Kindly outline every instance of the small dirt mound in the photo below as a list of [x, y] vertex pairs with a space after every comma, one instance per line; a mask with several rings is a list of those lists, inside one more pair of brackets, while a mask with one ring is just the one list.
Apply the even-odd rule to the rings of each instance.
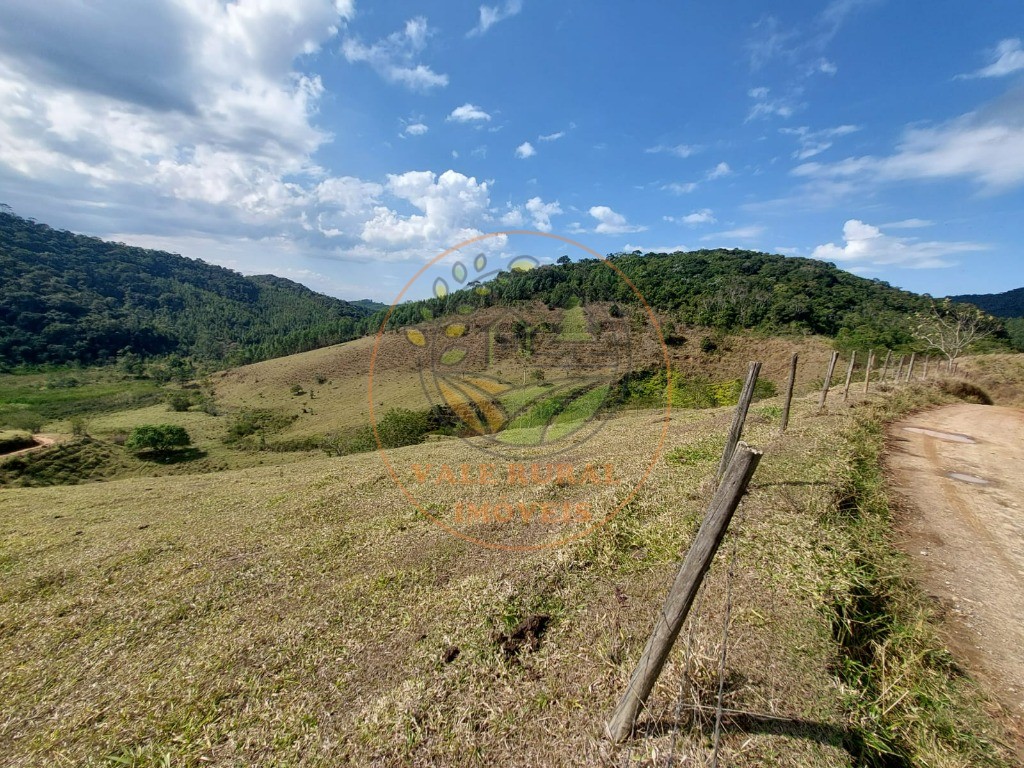
[[547, 628], [551, 617], [545, 614], [533, 614], [523, 619], [511, 632], [495, 634], [494, 642], [500, 649], [506, 658], [511, 658], [524, 648], [535, 651], [539, 646], [540, 640]]

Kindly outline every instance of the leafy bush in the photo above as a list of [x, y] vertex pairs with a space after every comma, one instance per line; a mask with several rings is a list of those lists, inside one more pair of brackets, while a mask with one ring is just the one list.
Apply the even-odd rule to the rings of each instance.
[[427, 414], [399, 408], [392, 408], [381, 418], [377, 425], [377, 432], [382, 448], [396, 448], [419, 443], [424, 435], [430, 430], [430, 422]]
[[166, 400], [171, 411], [178, 412], [183, 412], [188, 411], [192, 404], [192, 399], [190, 393], [180, 390], [167, 393]]
[[133, 429], [125, 442], [125, 448], [135, 453], [146, 453], [163, 454], [191, 445], [191, 439], [188, 433], [183, 427], [176, 425], [162, 424], [164, 425], [141, 425]]
[[392, 408], [378, 421], [376, 435], [371, 426], [367, 425], [331, 435], [321, 441], [320, 448], [330, 455], [339, 456], [371, 451], [381, 448], [390, 449], [419, 443], [427, 432], [438, 431], [449, 433], [458, 425], [458, 420], [448, 406], [435, 406], [430, 412], [416, 412], [406, 409]]
[[[680, 376], [673, 377], [670, 388], [664, 369], [650, 371], [633, 371], [622, 377], [612, 390], [608, 401], [609, 405], [636, 407], [656, 407], [665, 403], [666, 397], [670, 397], [673, 407], [699, 409], [735, 405], [742, 391], [743, 379], [736, 379], [714, 382], [698, 377], [685, 378]], [[775, 396], [777, 392], [774, 382], [760, 378], [755, 385], [754, 400]]]
[[20, 410], [13, 410], [5, 413], [0, 416], [0, 426], [6, 426], [15, 429], [21, 429], [26, 430], [34, 434], [39, 432], [42, 428], [46, 421], [44, 417], [33, 410], [29, 409], [24, 409]]
[[237, 441], [257, 433], [264, 434], [278, 431], [289, 425], [295, 417], [267, 409], [244, 409], [235, 415], [228, 428], [228, 441]]

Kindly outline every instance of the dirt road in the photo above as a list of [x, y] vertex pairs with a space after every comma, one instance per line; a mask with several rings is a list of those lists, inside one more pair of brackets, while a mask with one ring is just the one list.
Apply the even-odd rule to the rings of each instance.
[[902, 526], [903, 545], [916, 564], [921, 586], [942, 605], [946, 638], [956, 658], [1006, 710], [1024, 749], [1024, 411], [1001, 407], [960, 404], [925, 412], [890, 427], [887, 466], [891, 483], [907, 514]]
[[31, 452], [50, 446], [58, 442], [60, 436], [49, 434], [36, 434], [31, 437], [37, 443], [33, 446], [8, 453], [0, 455], [0, 461], [5, 460], [10, 457], [22, 455]]

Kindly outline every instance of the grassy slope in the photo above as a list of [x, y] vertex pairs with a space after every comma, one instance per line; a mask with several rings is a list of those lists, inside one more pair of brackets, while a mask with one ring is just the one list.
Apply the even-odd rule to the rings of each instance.
[[972, 380], [988, 392], [996, 404], [1017, 407], [1024, 407], [1024, 354], [986, 354], [961, 358], [959, 364], [960, 370], [968, 374]]
[[[367, 384], [369, 358], [377, 338], [369, 337], [356, 341], [233, 369], [211, 377], [218, 402], [228, 410], [246, 407], [271, 408], [296, 417], [292, 425], [280, 433], [282, 439], [315, 435], [365, 424], [369, 415]], [[724, 337], [717, 352], [701, 353], [698, 341], [709, 331], [698, 328], [686, 331], [687, 343], [670, 348], [673, 370], [684, 376], [698, 376], [726, 380], [745, 376], [749, 359], [763, 361], [762, 378], [773, 380], [780, 391], [784, 388], [792, 352], [799, 352], [803, 359], [796, 391], [805, 392], [824, 375], [830, 349], [827, 341], [817, 337], [778, 338], [743, 335]], [[376, 404], [386, 407], [405, 407], [417, 410], [425, 408], [420, 379], [407, 343], [400, 333], [388, 333], [382, 337], [375, 384]], [[546, 354], [543, 342], [532, 358], [524, 359], [513, 353], [504, 355], [486, 372], [519, 383], [525, 373], [540, 368], [550, 381], [556, 376], [555, 360]], [[634, 348], [633, 366], [658, 365], [660, 351], [648, 344]], [[470, 316], [470, 322], [486, 322], [489, 316], [485, 312]], [[570, 318], [570, 330], [578, 333], [579, 317]], [[560, 310], [549, 313], [552, 322], [562, 321]], [[298, 384], [306, 394], [293, 396], [291, 386]]]
[[[601, 729], [642, 647], [657, 608], [704, 509], [729, 411], [675, 414], [669, 426], [669, 450], [642, 494], [602, 530], [565, 548], [526, 555], [481, 549], [452, 537], [420, 518], [394, 487], [375, 454], [193, 476], [131, 479], [76, 487], [0, 490], [0, 749], [9, 765], [67, 762], [100, 765], [120, 756], [128, 764], [226, 764], [331, 765], [343, 764], [575, 765], [627, 760], [654, 765], [670, 748], [675, 705], [684, 656], [678, 648], [653, 696], [643, 738], [613, 756], [600, 739]], [[829, 416], [815, 416], [813, 396], [798, 401], [789, 434], [777, 440], [773, 402], [754, 407], [748, 440], [767, 449], [749, 498], [710, 578], [693, 631], [696, 696], [708, 703], [717, 685], [714, 675], [726, 588], [724, 564], [735, 542], [737, 556], [726, 692], [729, 707], [773, 715], [726, 725], [723, 744], [727, 765], [849, 766], [864, 743], [865, 711], [901, 712], [898, 686], [882, 687], [881, 698], [848, 687], [833, 635], [833, 611], [858, 586], [863, 530], [835, 512], [837, 500], [860, 482], [857, 458], [870, 446], [871, 406], [834, 406]], [[967, 765], [994, 753], [967, 680], [951, 682], [947, 721], [975, 735], [964, 743], [926, 729], [919, 752], [932, 765]], [[594, 448], [629, 463], [653, 449], [655, 413], [640, 411], [613, 418], [595, 438]], [[538, 648], [508, 660], [496, 647], [492, 633], [537, 610], [554, 617]], [[458, 441], [402, 449], [407, 460], [455, 462], [474, 453]], [[705, 752], [707, 721], [681, 734], [678, 752]], [[555, 486], [548, 491], [555, 501], [574, 492]]]

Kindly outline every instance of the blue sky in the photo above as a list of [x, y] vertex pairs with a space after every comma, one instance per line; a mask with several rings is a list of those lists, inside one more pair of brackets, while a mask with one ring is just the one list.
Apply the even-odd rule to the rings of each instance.
[[[53, 226], [197, 257], [250, 273], [278, 273], [335, 296], [390, 301], [423, 263], [467, 237], [509, 229], [533, 229], [570, 237], [599, 252], [735, 247], [826, 259], [862, 275], [930, 294], [1003, 291], [1024, 285], [1024, 6], [1017, 0], [988, 0], [983, 3], [858, 0], [711, 3], [471, 2], [376, 3], [359, 0], [154, 0], [144, 3], [108, 0], [4, 0], [0, 19], [0, 203]], [[531, 255], [547, 261], [569, 250], [539, 239]], [[496, 237], [486, 243], [496, 256], [527, 247]]]

